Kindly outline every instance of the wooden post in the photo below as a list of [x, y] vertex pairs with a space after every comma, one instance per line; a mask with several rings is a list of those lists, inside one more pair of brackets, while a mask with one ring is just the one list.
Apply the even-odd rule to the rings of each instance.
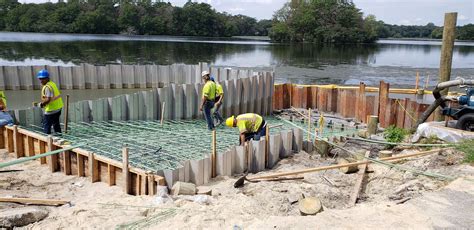
[[416, 94], [418, 94], [419, 82], [419, 73], [417, 70], [416, 75], [415, 90]]
[[[47, 157], [47, 162], [51, 171], [52, 172], [56, 172], [58, 168], [58, 155], [56, 154], [48, 156]], [[47, 141], [48, 151], [52, 151], [55, 150], [54, 147], [53, 143], [53, 139], [51, 135], [48, 135]]]
[[311, 142], [311, 121], [312, 111], [310, 107], [308, 110], [308, 124], [307, 137], [307, 141], [310, 142]]
[[160, 124], [163, 125], [164, 116], [165, 108], [165, 103], [167, 102], [163, 102], [162, 105], [161, 116], [161, 120]]
[[18, 128], [17, 125], [14, 125], [13, 128], [14, 151], [16, 155], [16, 158], [24, 157], [25, 156], [24, 151], [23, 140], [22, 135], [18, 132]]
[[14, 146], [14, 135], [13, 130], [7, 129], [6, 128], [7, 132], [7, 149], [9, 153], [13, 153], [15, 151]]
[[212, 166], [211, 172], [212, 178], [216, 177], [216, 156], [217, 152], [216, 145], [216, 131], [215, 128], [212, 132], [212, 140], [211, 145], [212, 143], [211, 150], [211, 168]]
[[[452, 12], [450, 13], [446, 13], [445, 15], [443, 31], [443, 40], [441, 49], [441, 53], [439, 73], [439, 83], [444, 82], [450, 80], [451, 72], [454, 43], [456, 36], [456, 30], [457, 12]], [[443, 121], [444, 117], [441, 113], [441, 111], [439, 108], [435, 114], [435, 121]], [[447, 95], [449, 89], [447, 88], [441, 91], [441, 95]]]
[[127, 194], [131, 194], [131, 179], [129, 171], [129, 151], [128, 147], [124, 146], [122, 150], [122, 162], [123, 160], [122, 172], [124, 183], [124, 192]]
[[64, 133], [67, 133], [68, 127], [68, 118], [69, 102], [69, 95], [66, 95], [65, 113], [64, 116]]
[[268, 124], [266, 126], [265, 145], [265, 165], [267, 165], [269, 157], [269, 138], [270, 132], [269, 134], [270, 128]]
[[64, 171], [66, 175], [71, 175], [72, 171], [71, 173], [71, 155], [70, 157], [71, 152], [69, 151], [65, 151], [61, 154], [63, 154], [64, 167]]
[[381, 126], [385, 128], [387, 125], [386, 119], [387, 113], [387, 107], [389, 96], [389, 83], [386, 83], [383, 81], [380, 82], [379, 95], [379, 108], [378, 115]]
[[379, 117], [377, 116], [370, 116], [369, 119], [368, 123], [367, 130], [369, 136], [375, 134], [376, 134], [377, 130], [378, 123], [379, 121]]

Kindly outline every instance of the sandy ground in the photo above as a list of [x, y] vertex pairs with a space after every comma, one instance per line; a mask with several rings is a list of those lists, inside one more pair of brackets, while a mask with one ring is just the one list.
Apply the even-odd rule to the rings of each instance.
[[[42, 207], [49, 211], [48, 217], [42, 221], [28, 225], [25, 229], [64, 229], [93, 228], [108, 229], [123, 227], [142, 229], [302, 229], [327, 228], [362, 229], [373, 228], [414, 228], [421, 229], [444, 228], [461, 228], [468, 229], [474, 227], [474, 167], [464, 164], [459, 164], [459, 153], [448, 152], [428, 156], [405, 162], [402, 164], [425, 170], [456, 176], [469, 177], [470, 179], [461, 178], [449, 183], [376, 165], [370, 167], [374, 172], [369, 174], [361, 200], [355, 207], [350, 207], [348, 200], [358, 174], [344, 174], [336, 170], [307, 174], [304, 180], [279, 182], [246, 183], [244, 187], [236, 189], [232, 186], [236, 178], [219, 177], [213, 180], [208, 186], [213, 189], [213, 196], [180, 196], [167, 199], [169, 203], [161, 204], [164, 199], [157, 197], [124, 195], [121, 188], [115, 186], [110, 187], [104, 183], [90, 183], [88, 179], [65, 175], [61, 173], [50, 173], [47, 167], [39, 165], [38, 161], [13, 166], [7, 169], [21, 169], [25, 171], [10, 173], [0, 173], [0, 196], [43, 198], [71, 200], [71, 204], [58, 207]], [[272, 171], [283, 171], [331, 164], [331, 160], [320, 161], [319, 157], [302, 152], [291, 158], [282, 160]], [[323, 202], [324, 210], [315, 216], [300, 216], [297, 201], [301, 194], [318, 197]], [[22, 207], [24, 205], [0, 203], [0, 211]], [[7, 154], [2, 150], [0, 157], [2, 161], [13, 160], [12, 156]], [[396, 204], [402, 198], [411, 198], [406, 203]]]

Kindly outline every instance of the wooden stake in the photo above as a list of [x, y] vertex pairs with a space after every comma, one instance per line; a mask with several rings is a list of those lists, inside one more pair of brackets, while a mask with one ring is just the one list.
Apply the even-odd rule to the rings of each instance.
[[88, 161], [89, 167], [89, 173], [91, 177], [91, 181], [92, 183], [100, 181], [99, 165], [97, 160], [95, 160], [95, 154], [91, 152], [90, 154], [89, 152], [89, 157]]
[[18, 128], [17, 125], [14, 125], [13, 128], [13, 137], [14, 147], [14, 151], [16, 155], [16, 158], [25, 157], [23, 145], [23, 140], [22, 135], [18, 132]]
[[268, 124], [266, 126], [265, 144], [265, 165], [269, 164], [268, 163], [269, 155], [269, 137], [270, 133], [269, 135], [270, 128]]
[[211, 168], [212, 166], [211, 172], [212, 178], [216, 177], [216, 156], [217, 152], [216, 145], [216, 131], [215, 128], [212, 132], [212, 142], [211, 151], [212, 149], [211, 156]]
[[64, 116], [64, 133], [67, 133], [68, 127], [68, 118], [69, 102], [69, 95], [66, 95], [65, 113]]
[[165, 103], [167, 102], [163, 102], [162, 105], [161, 117], [161, 121], [160, 124], [163, 125], [164, 116], [165, 108]]
[[124, 184], [124, 192], [127, 194], [131, 194], [131, 180], [129, 170], [129, 151], [128, 147], [123, 147], [122, 152], [122, 159], [123, 161], [122, 172]]
[[[52, 172], [56, 172], [58, 168], [57, 169], [58, 163], [58, 155], [56, 154], [48, 156], [47, 157], [47, 162], [51, 171]], [[48, 150], [48, 151], [52, 151], [56, 149], [53, 148], [55, 148], [53, 144], [53, 139], [51, 135], [49, 135], [47, 140]]]
[[377, 116], [370, 116], [369, 119], [367, 129], [368, 135], [371, 135], [376, 134], [379, 120], [379, 117]]
[[70, 157], [71, 152], [69, 151], [65, 151], [61, 154], [63, 154], [64, 167], [64, 171], [66, 175], [71, 175], [72, 171], [71, 173], [71, 155]]
[[419, 83], [419, 73], [417, 70], [416, 75], [416, 80], [415, 89], [416, 93], [418, 93]]
[[42, 205], [46, 205], [55, 206], [63, 205], [69, 203], [69, 201], [60, 200], [42, 199], [21, 198], [16, 198], [0, 197], [0, 202], [23, 203], [22, 204]]
[[310, 107], [308, 110], [308, 125], [307, 140], [309, 142], [311, 142], [311, 121], [312, 111]]
[[[364, 178], [366, 174], [366, 170], [368, 165], [368, 162], [367, 164], [363, 164], [361, 168], [358, 173], [358, 178], [354, 187], [354, 189], [350, 197], [350, 201], [349, 205], [353, 206], [356, 204], [358, 197], [359, 199], [359, 194], [361, 190], [361, 188]], [[370, 155], [370, 151], [366, 151], [365, 157], [369, 157]]]

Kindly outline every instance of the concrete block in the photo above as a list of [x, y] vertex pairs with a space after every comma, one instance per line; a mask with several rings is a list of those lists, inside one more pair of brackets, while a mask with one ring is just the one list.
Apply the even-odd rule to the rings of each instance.
[[20, 81], [18, 73], [18, 69], [17, 66], [5, 66], [3, 67], [4, 73], [5, 85], [5, 89], [10, 90], [20, 90]]
[[145, 88], [147, 87], [146, 78], [146, 66], [142, 65], [134, 65], [135, 76], [134, 81], [135, 88]]
[[172, 85], [174, 96], [174, 101], [173, 106], [174, 104], [174, 108], [173, 110], [174, 114], [173, 118], [179, 120], [185, 118], [185, 105], [186, 101], [184, 95], [183, 86], [179, 84], [174, 84]]
[[97, 79], [99, 89], [110, 89], [111, 87], [111, 83], [109, 69], [107, 66], [97, 66], [97, 73], [98, 81]]
[[197, 186], [204, 184], [204, 160], [202, 159], [193, 159], [195, 160], [190, 160], [190, 181], [193, 183]]
[[116, 89], [120, 89], [123, 88], [122, 70], [122, 66], [120, 65], [107, 65], [110, 78], [110, 88]]
[[123, 88], [135, 88], [135, 73], [134, 66], [132, 65], [122, 65], [122, 72]]
[[189, 182], [190, 180], [190, 162], [191, 161], [187, 160], [181, 163], [182, 167], [179, 168], [179, 181], [185, 182]]
[[203, 160], [204, 164], [203, 183], [205, 184], [209, 183], [210, 180], [212, 176], [212, 166], [211, 159], [209, 155], [206, 155]]
[[95, 121], [108, 121], [110, 117], [109, 115], [111, 114], [110, 109], [109, 101], [108, 98], [103, 98], [99, 99], [92, 101], [92, 120]]
[[156, 120], [159, 118], [159, 114], [158, 114], [160, 106], [159, 102], [157, 89], [155, 89], [148, 91], [144, 92], [145, 100], [146, 120]]
[[302, 150], [303, 144], [303, 132], [302, 130], [298, 128], [294, 128], [293, 131], [293, 140], [292, 149], [297, 153], [298, 153]]
[[280, 158], [285, 158], [292, 155], [293, 153], [293, 131], [291, 130], [285, 130], [280, 132], [281, 138], [281, 143]]
[[127, 120], [128, 105], [127, 102], [126, 97], [125, 95], [121, 95], [112, 98], [112, 102], [111, 106], [112, 112], [112, 120], [116, 121], [120, 121]]
[[73, 79], [72, 67], [66, 67], [60, 66], [59, 69], [59, 77], [60, 85], [57, 86], [61, 88], [62, 89], [73, 89]]
[[258, 141], [251, 141], [251, 150], [252, 148], [251, 155], [250, 154], [251, 160], [250, 167], [249, 171], [255, 173], [265, 170], [265, 140], [260, 140]]
[[170, 190], [174, 184], [175, 183], [178, 181], [179, 181], [179, 169], [175, 169], [171, 170], [172, 169], [164, 169], [163, 172], [165, 179], [167, 185]]
[[98, 81], [97, 70], [96, 66], [88, 64], [83, 64], [84, 68], [85, 77], [86, 89], [98, 89]]
[[234, 172], [235, 174], [239, 174], [244, 173], [247, 169], [246, 150], [244, 146], [236, 146], [235, 149], [235, 161], [234, 166], [235, 164]]
[[269, 142], [268, 151], [269, 149], [268, 159], [266, 167], [270, 169], [274, 167], [279, 160], [280, 158], [280, 151], [282, 147], [281, 148], [282, 141], [280, 132], [269, 136]]
[[146, 65], [146, 87], [149, 88], [155, 88], [159, 87], [159, 81], [158, 74], [159, 76], [158, 70], [158, 66], [156, 65]]
[[33, 70], [31, 66], [18, 66], [18, 71], [20, 84], [20, 88], [26, 90], [31, 90], [34, 88], [33, 83], [34, 80], [38, 80], [35, 78], [34, 77], [33, 73], [32, 69]]
[[[72, 75], [73, 85], [73, 89], [84, 89], [86, 88], [85, 77], [84, 66], [81, 65], [81, 66], [72, 67]], [[35, 86], [36, 88], [36, 85]]]

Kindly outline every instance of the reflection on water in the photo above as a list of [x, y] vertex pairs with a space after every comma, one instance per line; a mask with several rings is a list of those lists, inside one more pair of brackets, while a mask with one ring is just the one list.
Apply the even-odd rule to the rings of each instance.
[[[61, 95], [63, 95], [63, 101], [66, 95], [70, 95], [70, 103], [84, 100], [90, 100], [94, 99], [107, 97], [111, 97], [123, 94], [128, 94], [136, 92], [143, 90], [144, 89], [100, 89], [96, 90], [61, 90]], [[24, 109], [32, 106], [32, 102], [40, 102], [40, 90], [9, 90], [5, 92], [7, 99], [8, 110], [19, 109]]]

